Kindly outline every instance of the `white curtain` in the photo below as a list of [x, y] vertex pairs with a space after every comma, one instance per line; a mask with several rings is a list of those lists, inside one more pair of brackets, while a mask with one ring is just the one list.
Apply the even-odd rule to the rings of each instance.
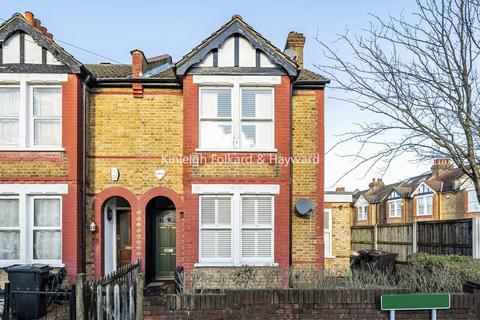
[[34, 251], [34, 260], [57, 260], [61, 259], [61, 231], [41, 230], [35, 230], [34, 233]]
[[18, 119], [19, 115], [19, 88], [0, 88], [0, 145], [13, 145], [18, 144], [19, 129], [18, 125], [19, 121]]
[[5, 227], [19, 227], [19, 203], [18, 199], [0, 199], [0, 227], [4, 228]]
[[19, 260], [20, 236], [20, 231], [6, 231], [2, 230], [0, 233], [0, 260]]
[[33, 97], [34, 132], [34, 145], [61, 145], [61, 121], [62, 97], [60, 88], [34, 88]]
[[61, 257], [61, 220], [60, 199], [34, 199], [34, 229], [39, 227], [44, 228], [58, 228], [58, 230], [34, 230], [33, 249], [34, 259], [39, 260], [59, 260]]
[[34, 227], [60, 227], [60, 199], [34, 199]]

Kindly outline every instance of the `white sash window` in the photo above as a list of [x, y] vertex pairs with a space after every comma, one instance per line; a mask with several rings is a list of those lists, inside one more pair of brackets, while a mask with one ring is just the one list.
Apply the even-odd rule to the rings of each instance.
[[0, 87], [0, 145], [9, 146], [14, 145], [12, 146], [18, 145], [19, 141], [19, 120], [20, 98], [20, 89], [17, 87]]
[[33, 87], [32, 94], [33, 98], [33, 108], [32, 125], [33, 141], [35, 146], [60, 146], [62, 133], [61, 132], [62, 100], [61, 87]]

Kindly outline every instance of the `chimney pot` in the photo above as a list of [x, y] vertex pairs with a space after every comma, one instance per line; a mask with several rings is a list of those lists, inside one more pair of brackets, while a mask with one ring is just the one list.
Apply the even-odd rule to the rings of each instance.
[[25, 11], [25, 18], [29, 24], [34, 25], [34, 15], [33, 13], [29, 11]]
[[285, 50], [290, 48], [291, 49], [295, 50], [298, 56], [297, 63], [300, 68], [303, 69], [304, 61], [303, 53], [304, 53], [305, 38], [303, 34], [292, 31], [288, 35], [285, 47]]
[[34, 19], [34, 23], [33, 24], [35, 28], [39, 29], [41, 26], [41, 21], [38, 19]]
[[42, 34], [46, 35], [47, 33], [47, 29], [44, 27], [42, 26], [41, 25], [40, 30], [42, 33]]
[[450, 159], [436, 159], [435, 158], [434, 163], [431, 168], [432, 174], [433, 177], [437, 177], [443, 172], [447, 170], [449, 170], [453, 168], [453, 165]]
[[336, 190], [336, 192], [345, 192], [345, 187], [337, 187]]
[[51, 41], [53, 41], [53, 34], [47, 32], [46, 37]]

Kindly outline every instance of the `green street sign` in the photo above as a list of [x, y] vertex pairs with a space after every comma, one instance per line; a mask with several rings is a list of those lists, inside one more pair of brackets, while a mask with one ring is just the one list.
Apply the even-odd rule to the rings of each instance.
[[381, 295], [381, 309], [385, 311], [390, 310], [423, 310], [450, 309], [450, 294], [398, 294], [394, 295]]

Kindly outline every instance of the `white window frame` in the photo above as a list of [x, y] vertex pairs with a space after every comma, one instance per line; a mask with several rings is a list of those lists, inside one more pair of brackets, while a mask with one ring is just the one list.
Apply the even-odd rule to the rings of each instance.
[[[277, 76], [222, 76], [194, 75], [193, 82], [199, 85], [199, 93], [198, 118], [199, 124], [198, 137], [199, 145], [196, 151], [201, 152], [276, 152], [275, 143], [275, 88], [274, 86], [281, 83], [281, 78]], [[201, 141], [201, 132], [200, 128], [201, 118], [201, 92], [202, 88], [232, 88], [232, 106], [232, 142], [233, 148], [205, 148], [200, 145]], [[255, 88], [259, 90], [264, 90], [271, 87], [272, 93], [272, 145], [268, 148], [241, 148], [240, 138], [241, 134], [241, 92], [242, 88], [251, 89]]]
[[[199, 262], [195, 263], [195, 267], [236, 266], [248, 265], [253, 266], [274, 266], [279, 265], [274, 262], [275, 252], [275, 199], [274, 195], [279, 194], [280, 189], [279, 185], [272, 185], [258, 184], [254, 185], [232, 184], [193, 184], [191, 193], [199, 195], [199, 203], [201, 196], [213, 196], [232, 195], [232, 218], [231, 222], [232, 226], [232, 261], [213, 261], [206, 259], [202, 259], [201, 250], [201, 209], [199, 204], [199, 220], [198, 224], [199, 236], [198, 250], [199, 254]], [[241, 208], [241, 198], [243, 195], [248, 196], [272, 196], [272, 256], [268, 259], [242, 259], [241, 254], [241, 229], [242, 225]]]
[[[19, 141], [18, 145], [0, 145], [0, 151], [64, 151], [62, 138], [60, 139], [61, 143], [60, 146], [34, 146], [32, 138], [30, 135], [31, 127], [29, 123], [32, 121], [33, 110], [31, 102], [31, 97], [30, 86], [37, 86], [45, 87], [56, 86], [60, 86], [61, 88], [62, 83], [68, 81], [68, 74], [43, 74], [21, 73], [0, 73], [0, 87], [8, 87], [15, 86], [20, 88], [20, 99], [19, 122]], [[62, 107], [62, 120], [63, 118], [63, 105]]]
[[333, 256], [333, 229], [332, 231], [333, 223], [333, 210], [331, 209], [325, 209], [324, 211], [329, 213], [328, 229], [324, 227], [324, 238], [329, 240], [330, 246], [328, 251], [324, 245], [325, 251], [324, 249], [324, 254], [325, 258], [335, 258], [335, 256]]
[[[233, 263], [233, 209], [233, 194], [220, 194], [216, 195], [199, 195], [199, 240], [200, 238], [199, 247], [199, 261], [205, 263]], [[202, 230], [230, 230], [231, 234], [231, 254], [229, 258], [203, 258], [202, 245]], [[202, 223], [202, 198], [212, 198], [216, 199], [225, 198], [230, 198], [231, 202], [231, 211], [230, 226], [224, 225], [220, 225], [216, 222], [214, 225], [210, 225], [204, 226]], [[217, 218], [218, 217], [218, 213], [216, 213]]]
[[[30, 240], [32, 241], [27, 241], [27, 244], [30, 244], [30, 248], [27, 252], [31, 250], [31, 260], [35, 263], [52, 264], [61, 264], [62, 260], [62, 244], [63, 246], [62, 235], [63, 232], [62, 227], [62, 222], [63, 218], [62, 209], [62, 196], [56, 195], [28, 195], [29, 207], [29, 222]], [[38, 231], [60, 231], [61, 235], [60, 252], [60, 259], [56, 260], [34, 259], [33, 251], [34, 239], [34, 231]], [[59, 200], [60, 210], [60, 227], [34, 227], [34, 202], [38, 199], [50, 199]]]
[[22, 253], [24, 249], [24, 244], [22, 240], [25, 236], [24, 219], [24, 215], [21, 214], [21, 203], [19, 195], [0, 195], [1, 200], [5, 199], [10, 200], [18, 200], [19, 207], [18, 210], [19, 219], [19, 223], [18, 227], [0, 227], [0, 231], [19, 231], [20, 242], [19, 245], [19, 259], [10, 259], [0, 260], [0, 266], [6, 266], [18, 263], [22, 260]]
[[367, 221], [368, 219], [368, 205], [364, 206], [361, 206], [357, 207], [357, 221]]
[[[468, 212], [480, 212], [480, 202], [478, 201], [475, 188], [468, 188], [467, 190], [466, 188], [467, 194], [467, 198], [468, 204], [467, 206]], [[477, 207], [475, 210], [472, 206], [472, 203], [477, 203]], [[474, 196], [475, 197], [473, 201], [472, 199], [472, 192]]]
[[[432, 216], [433, 214], [433, 209], [434, 205], [433, 204], [434, 198], [434, 194], [424, 194], [426, 195], [415, 196], [416, 202], [416, 210], [417, 208], [416, 215], [419, 216]], [[428, 213], [428, 199], [431, 198], [432, 204], [432, 211]], [[420, 200], [421, 198], [423, 202], [422, 210], [421, 211]]]
[[[402, 217], [403, 201], [402, 199], [394, 199], [396, 200], [391, 200], [387, 201], [388, 205], [389, 218], [400, 218]], [[392, 213], [393, 211], [393, 215]]]
[[60, 198], [60, 221], [62, 236], [62, 241], [61, 246], [63, 246], [63, 225], [62, 221], [63, 217], [62, 199], [62, 195], [68, 193], [68, 185], [64, 184], [0, 184], [0, 197], [11, 198], [17, 198], [19, 202], [20, 245], [20, 252], [18, 260], [0, 260], [0, 267], [5, 267], [14, 264], [41, 263], [48, 264], [55, 267], [63, 267], [62, 258], [63, 260], [63, 249], [61, 249], [61, 258], [57, 260], [37, 260], [33, 259], [33, 226], [34, 220], [33, 203], [33, 199], [38, 198], [44, 199], [47, 198]]
[[[240, 244], [239, 249], [240, 253], [240, 262], [243, 264], [253, 265], [260, 264], [267, 262], [268, 263], [273, 263], [274, 259], [274, 223], [275, 203], [275, 199], [273, 195], [269, 195], [249, 194], [245, 193], [240, 195], [240, 199], [239, 204], [240, 206], [239, 210], [240, 216], [240, 223], [239, 227], [240, 239], [239, 237]], [[242, 257], [242, 241], [241, 232], [244, 230], [271, 230], [271, 243], [272, 247], [271, 252], [271, 256], [268, 258], [254, 258]], [[247, 198], [264, 197], [262, 198], [271, 197], [271, 224], [269, 228], [264, 225], [259, 225], [258, 222], [254, 225], [243, 225], [243, 215], [242, 200], [244, 197]]]
[[[265, 150], [265, 147], [246, 148], [242, 146], [241, 138], [242, 134], [242, 123], [271, 123], [271, 129], [272, 145], [268, 148], [267, 146], [266, 150], [271, 150], [275, 145], [275, 93], [273, 87], [263, 87], [241, 86], [239, 90], [240, 90], [239, 95], [240, 102], [239, 103], [239, 112], [237, 120], [237, 146], [240, 151], [260, 151]], [[243, 90], [260, 91], [265, 91], [269, 89], [271, 90], [272, 103], [271, 108], [271, 119], [261, 118], [243, 118], [242, 114], [243, 112], [243, 103], [242, 99], [243, 95]]]
[[[29, 146], [33, 149], [42, 149], [40, 150], [49, 149], [58, 149], [62, 147], [63, 143], [62, 135], [63, 133], [63, 102], [62, 100], [61, 112], [61, 116], [34, 116], [34, 89], [60, 89], [61, 94], [63, 98], [63, 91], [61, 85], [29, 85], [29, 99], [28, 110], [27, 125], [28, 129], [27, 130], [29, 137]], [[60, 128], [59, 132], [60, 136], [60, 146], [50, 145], [35, 145], [35, 133], [34, 126], [35, 120], [60, 120]]]

